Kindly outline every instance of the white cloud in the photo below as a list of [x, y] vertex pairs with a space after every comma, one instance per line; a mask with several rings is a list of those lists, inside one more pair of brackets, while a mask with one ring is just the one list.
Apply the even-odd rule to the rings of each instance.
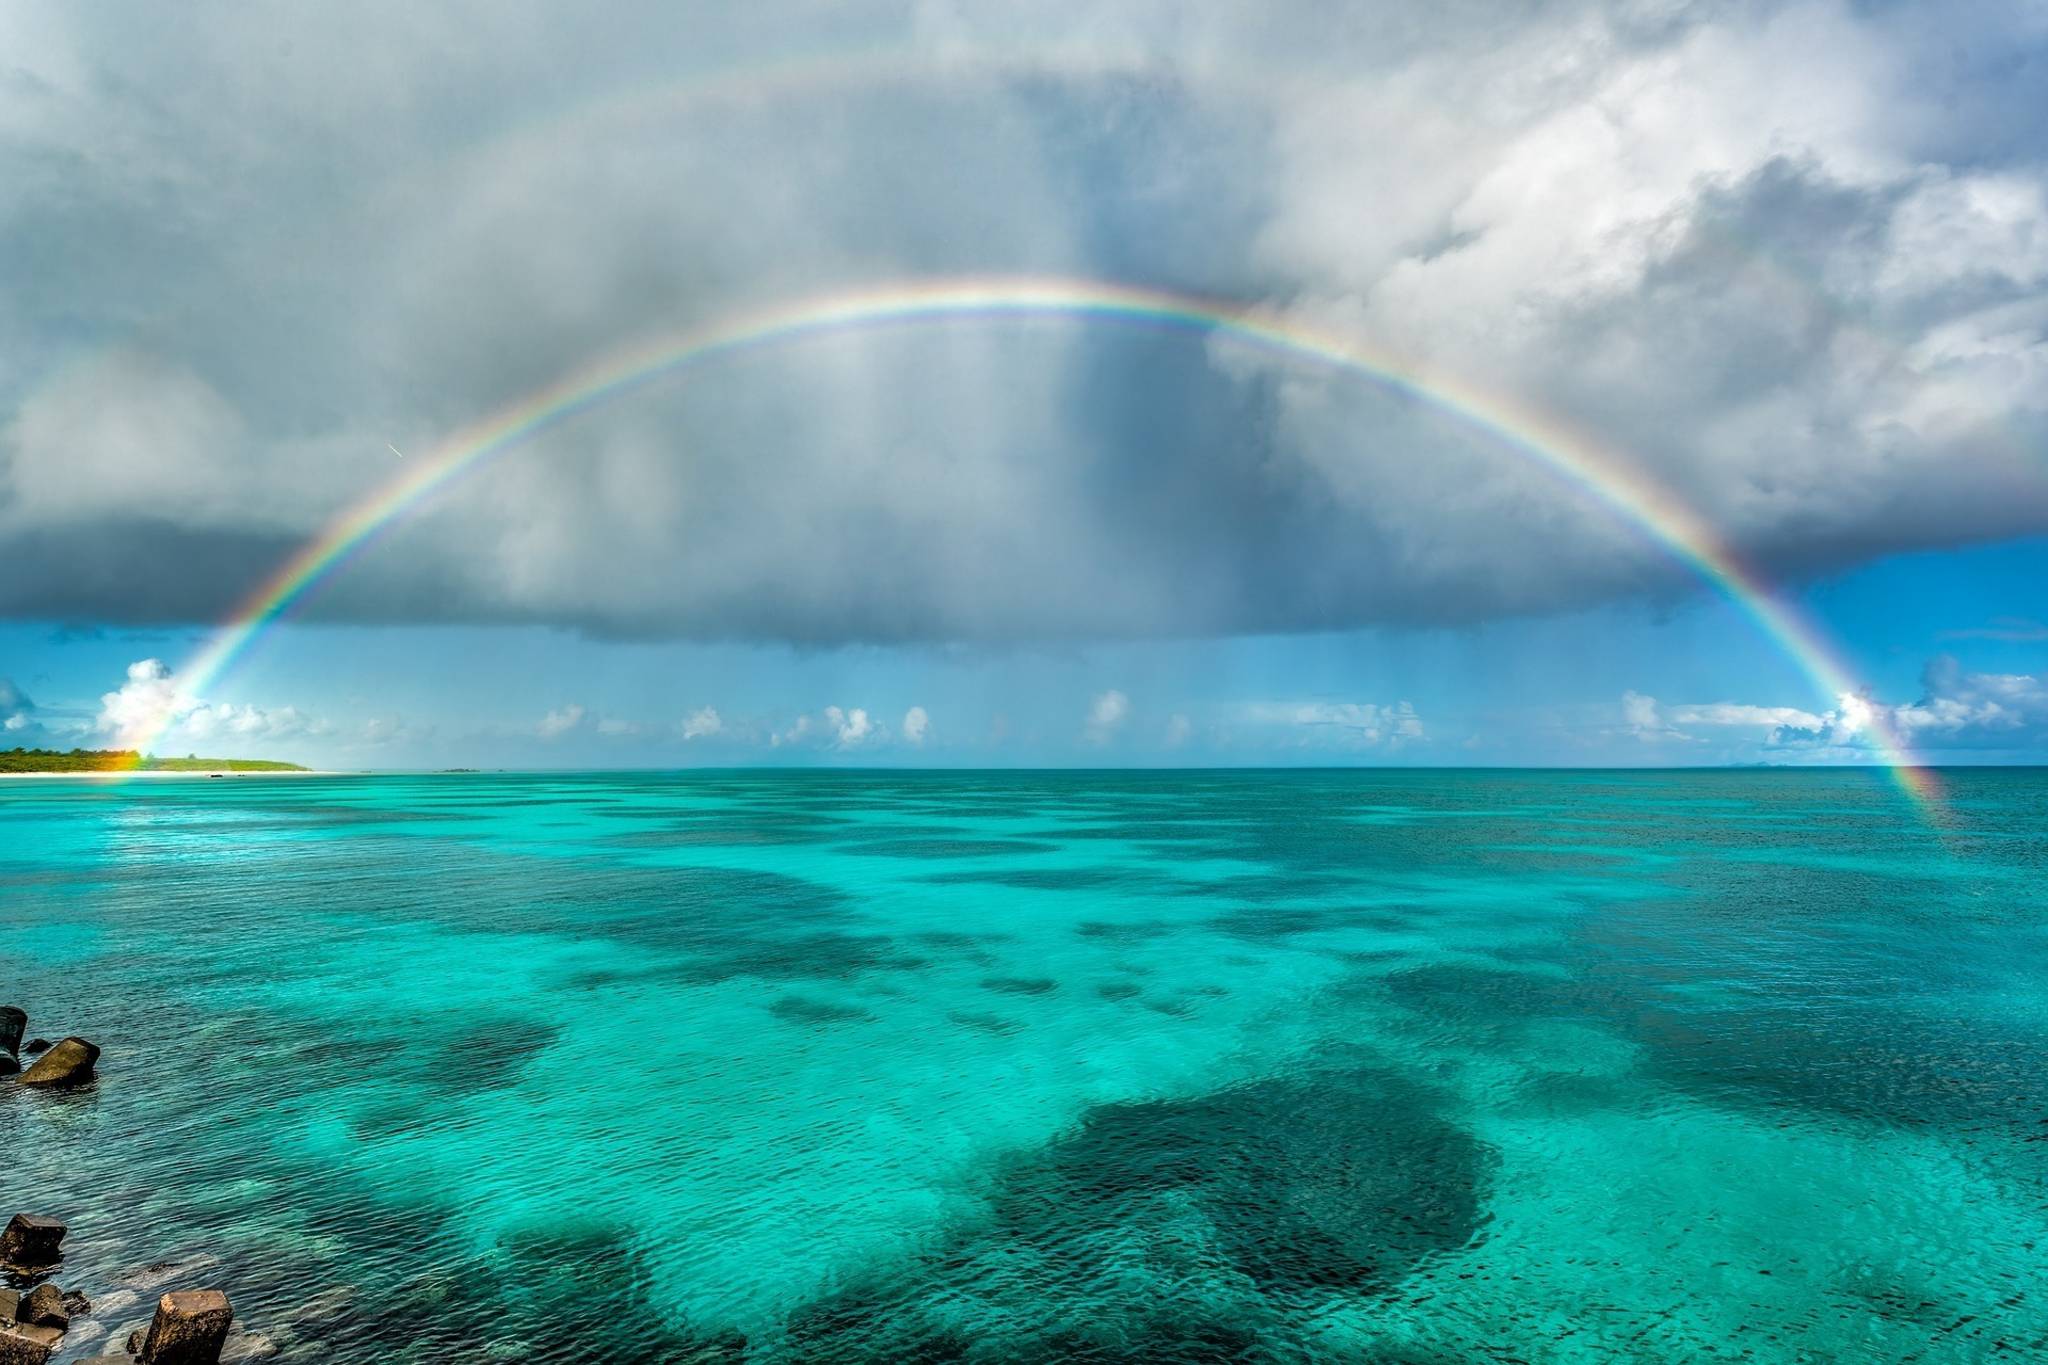
[[357, 738], [362, 744], [378, 747], [404, 742], [415, 743], [431, 734], [431, 727], [423, 729], [409, 724], [399, 715], [372, 716], [358, 727]]
[[1298, 732], [1296, 744], [1342, 747], [1400, 746], [1426, 738], [1426, 728], [1412, 703], [1404, 700], [1389, 704], [1306, 701], [1262, 701], [1241, 703], [1230, 712], [1234, 720], [1249, 726], [1287, 728]]
[[1949, 657], [1935, 659], [1924, 672], [1922, 697], [1911, 703], [1892, 703], [1845, 692], [1828, 711], [1816, 712], [1793, 706], [1723, 702], [1661, 706], [1653, 699], [1632, 692], [1624, 694], [1623, 711], [1631, 732], [1647, 740], [1697, 741], [1699, 728], [1758, 731], [1759, 754], [1834, 759], [1867, 758], [1880, 733], [1894, 734], [1908, 749], [1992, 749], [2025, 752], [2048, 745], [2048, 685], [2037, 675], [1968, 673]]
[[680, 724], [680, 733], [686, 741], [718, 736], [725, 730], [725, 724], [718, 711], [708, 705], [688, 714]]
[[170, 669], [156, 658], [132, 662], [120, 689], [104, 694], [92, 728], [122, 748], [181, 746], [185, 742], [280, 740], [331, 733], [328, 723], [304, 715], [294, 707], [264, 708], [249, 704], [213, 703], [183, 695]]
[[1716, 703], [1673, 706], [1669, 714], [1674, 726], [1700, 725], [1713, 726], [1754, 727], [1766, 729], [1792, 728], [1806, 730], [1820, 729], [1830, 722], [1813, 712], [1790, 706], [1765, 706], [1720, 702]]
[[1648, 741], [1670, 734], [1663, 722], [1656, 698], [1630, 691], [1624, 691], [1621, 704], [1624, 723], [1632, 733]]
[[536, 732], [541, 738], [548, 739], [556, 738], [581, 726], [586, 718], [585, 708], [579, 704], [570, 703], [546, 712], [536, 726]]
[[94, 726], [98, 731], [113, 736], [118, 747], [133, 747], [150, 742], [178, 715], [182, 707], [190, 707], [179, 696], [168, 667], [155, 657], [133, 662], [127, 669], [126, 680], [117, 691], [102, 694], [100, 712]]
[[906, 711], [901, 724], [901, 733], [905, 742], [913, 746], [922, 746], [928, 736], [930, 726], [929, 715], [923, 706], [913, 705]]
[[28, 712], [19, 711], [8, 715], [4, 721], [0, 723], [0, 727], [10, 732], [24, 730], [31, 722]]
[[772, 734], [770, 740], [771, 747], [782, 747], [795, 744], [806, 738], [812, 732], [813, 722], [811, 715], [804, 714], [798, 716], [788, 727]]
[[1169, 748], [1178, 748], [1185, 744], [1192, 734], [1193, 725], [1191, 719], [1183, 713], [1174, 713], [1168, 718], [1163, 738], [1165, 746]]
[[2027, 747], [2048, 743], [2048, 680], [2039, 675], [1966, 673], [1951, 657], [1935, 659], [1925, 672], [1922, 698], [1894, 709], [1891, 723], [1908, 744], [1956, 745], [1962, 747]]
[[641, 735], [645, 729], [639, 723], [623, 717], [591, 712], [581, 704], [571, 702], [548, 711], [534, 727], [534, 732], [542, 739], [553, 740], [574, 732], [587, 730], [601, 737], [615, 739]]
[[1836, 709], [1821, 718], [1827, 725], [1830, 742], [1840, 744], [1869, 731], [1872, 721], [1878, 710], [1877, 704], [1868, 698], [1844, 692], [1838, 696]]
[[177, 733], [195, 740], [223, 737], [239, 739], [279, 739], [326, 732], [326, 727], [312, 721], [290, 706], [272, 710], [221, 703], [196, 706], [182, 715], [175, 728]]
[[837, 706], [828, 706], [823, 713], [827, 724], [833, 733], [835, 746], [842, 749], [852, 748], [879, 736], [866, 709], [861, 708], [843, 709]]
[[1111, 689], [1098, 694], [1091, 703], [1083, 732], [1090, 743], [1106, 744], [1128, 719], [1132, 709], [1130, 700], [1122, 691]]
[[1867, 701], [1844, 693], [1833, 710], [1820, 714], [1795, 707], [1723, 702], [1662, 705], [1656, 698], [1632, 691], [1625, 691], [1620, 705], [1626, 731], [1645, 743], [1696, 743], [1702, 739], [1691, 730], [1703, 727], [1714, 729], [1750, 729], [1764, 732], [1758, 738], [1775, 743], [1787, 735], [1810, 732], [1835, 734], [1845, 741], [1871, 719]]

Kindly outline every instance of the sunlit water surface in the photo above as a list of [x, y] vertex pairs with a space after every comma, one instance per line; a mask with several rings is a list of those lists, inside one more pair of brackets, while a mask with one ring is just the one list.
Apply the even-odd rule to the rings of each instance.
[[84, 1033], [106, 1047], [98, 1085], [67, 1097], [0, 1085], [0, 1203], [70, 1221], [64, 1282], [102, 1302], [66, 1345], [71, 1358], [141, 1322], [160, 1287], [222, 1286], [278, 1361], [1372, 1360], [1376, 1361], [2023, 1360], [2048, 1352], [2048, 773], [1950, 773], [1945, 823], [1930, 827], [1873, 773], [800, 774], [445, 776], [0, 784], [0, 998], [29, 1008], [32, 1034]]

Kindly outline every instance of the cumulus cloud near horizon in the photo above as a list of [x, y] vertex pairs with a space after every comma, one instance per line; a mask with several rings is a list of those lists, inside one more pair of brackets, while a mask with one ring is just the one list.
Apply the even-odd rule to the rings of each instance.
[[[994, 5], [787, 1], [741, 9], [625, 3], [564, 68], [565, 15], [519, 0], [429, 12], [378, 2], [318, 16], [27, 5], [0, 20], [15, 79], [0, 96], [0, 242], [0, 616], [145, 622], [215, 620], [325, 525], [398, 474], [385, 442], [413, 453], [605, 356], [774, 302], [939, 275], [1055, 272], [1191, 290], [1267, 307], [1596, 445], [1699, 516], [1763, 574], [1794, 580], [1896, 552], [2048, 531], [2048, 181], [2034, 72], [2048, 26], [2013, 6], [1856, 6], [1841, 0], [1691, 8], [1586, 0], [1519, 8], [1362, 4], [1336, 26], [1319, 6]], [[549, 430], [426, 499], [302, 609], [333, 620], [554, 623], [598, 635], [836, 642], [1202, 635], [1468, 622], [1688, 591], [1683, 567], [1582, 488], [1441, 406], [1230, 340], [1070, 318], [813, 331], [644, 386]], [[851, 56], [787, 77], [789, 35], [829, 31]]]
[[206, 700], [185, 695], [168, 666], [154, 657], [130, 663], [122, 686], [101, 696], [100, 710], [89, 728], [119, 748], [165, 748], [220, 739], [271, 741], [329, 734], [332, 726], [291, 706], [271, 708]]
[[1132, 709], [1130, 698], [1120, 690], [1110, 689], [1097, 694], [1090, 703], [1084, 722], [1083, 735], [1090, 744], [1103, 745], [1113, 739], [1131, 715]]
[[848, 749], [857, 747], [867, 741], [881, 737], [882, 732], [864, 708], [857, 707], [846, 709], [835, 705], [826, 707], [823, 716], [834, 738], [835, 748]]
[[548, 710], [535, 725], [535, 733], [542, 739], [556, 739], [583, 726], [587, 718], [586, 709], [581, 705], [573, 702]]
[[1399, 747], [1425, 739], [1428, 731], [1412, 702], [1403, 700], [1388, 704], [1313, 700], [1309, 701], [1260, 701], [1241, 703], [1230, 711], [1232, 722], [1246, 726], [1296, 731], [1298, 744], [1337, 747]]
[[1953, 657], [1939, 656], [1924, 669], [1920, 698], [1910, 702], [1892, 703], [1846, 693], [1829, 710], [1818, 712], [1791, 706], [1727, 702], [1668, 705], [1635, 691], [1623, 694], [1622, 713], [1627, 731], [1645, 742], [1702, 740], [1701, 730], [1750, 731], [1765, 751], [1833, 757], [1868, 757], [1877, 720], [1910, 751], [2031, 751], [2048, 742], [2048, 678], [2032, 674], [1995, 674], [1966, 671]]

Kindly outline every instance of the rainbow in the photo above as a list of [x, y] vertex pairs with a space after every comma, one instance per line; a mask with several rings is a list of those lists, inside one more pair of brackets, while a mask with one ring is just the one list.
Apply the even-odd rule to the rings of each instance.
[[[1222, 337], [1279, 358], [1343, 372], [1457, 418], [1554, 473], [1656, 540], [1753, 619], [1838, 707], [1861, 693], [1851, 671], [1818, 628], [1775, 595], [1698, 514], [1631, 465], [1553, 417], [1521, 404], [1485, 394], [1385, 351], [1265, 309], [1156, 289], [1092, 280], [1033, 277], [928, 279], [824, 294], [726, 317], [609, 355], [453, 434], [432, 451], [410, 455], [394, 478], [344, 511], [246, 599], [174, 678], [176, 699], [188, 704], [202, 695], [274, 621], [373, 542], [379, 533], [465, 473], [523, 441], [651, 383], [747, 352], [826, 335], [947, 320], [1057, 319], [1177, 329]], [[1881, 708], [1867, 708], [1873, 753], [1913, 801], [1925, 807], [1938, 795], [1933, 774], [1914, 760]], [[180, 713], [175, 703], [133, 747], [145, 752]]]

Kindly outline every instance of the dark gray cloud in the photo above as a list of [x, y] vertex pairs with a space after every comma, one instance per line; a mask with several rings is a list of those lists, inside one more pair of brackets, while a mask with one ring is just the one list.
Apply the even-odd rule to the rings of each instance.
[[[1098, 275], [1261, 301], [1582, 429], [1688, 502], [1769, 573], [1811, 575], [1898, 550], [2048, 530], [2048, 201], [2038, 139], [2010, 136], [2048, 31], [1998, 7], [1964, 8], [1934, 64], [1920, 7], [1669, 3], [1324, 7], [1128, 4], [619, 6], [597, 24], [528, 6], [356, 7], [333, 14], [24, 5], [0, 26], [0, 494], [0, 612], [23, 618], [177, 622], [217, 618], [335, 515], [397, 471], [384, 442], [415, 450], [602, 354], [760, 303], [927, 274], [1026, 272]], [[1198, 336], [1047, 322], [924, 326], [809, 339], [704, 368], [587, 414], [482, 468], [396, 526], [304, 608], [334, 620], [551, 622], [599, 633], [823, 641], [1228, 632], [1477, 620], [1686, 589], [1668, 554], [1579, 490], [1438, 411]]]

